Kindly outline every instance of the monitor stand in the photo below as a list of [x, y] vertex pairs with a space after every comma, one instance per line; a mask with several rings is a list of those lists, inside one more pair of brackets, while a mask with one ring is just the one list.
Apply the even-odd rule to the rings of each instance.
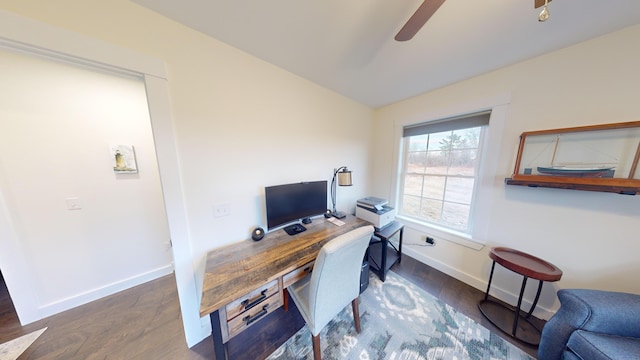
[[312, 222], [311, 218], [309, 217], [305, 217], [307, 218], [303, 218], [302, 221], [303, 224], [311, 224]]
[[295, 235], [302, 232], [306, 231], [307, 229], [303, 226], [299, 224], [294, 224], [284, 227], [285, 232], [290, 235]]

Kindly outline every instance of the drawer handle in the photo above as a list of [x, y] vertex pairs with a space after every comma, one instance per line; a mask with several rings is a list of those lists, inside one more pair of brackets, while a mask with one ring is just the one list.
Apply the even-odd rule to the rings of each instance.
[[247, 316], [242, 319], [246, 324], [247, 326], [249, 325], [260, 318], [261, 317], [267, 314], [267, 309], [269, 305], [270, 304], [265, 304], [260, 312], [256, 313], [253, 317], [249, 315], [250, 316]]
[[262, 301], [267, 298], [266, 294], [268, 289], [263, 289], [260, 295], [253, 299], [246, 299], [242, 301], [241, 305], [244, 306], [244, 310], [246, 310], [250, 309], [258, 304]]

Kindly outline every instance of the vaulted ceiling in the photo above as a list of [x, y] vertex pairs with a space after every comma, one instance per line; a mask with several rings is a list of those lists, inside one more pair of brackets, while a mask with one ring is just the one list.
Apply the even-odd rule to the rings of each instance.
[[[539, 9], [534, 9], [534, 0], [447, 0], [412, 40], [397, 42], [393, 38], [423, 1], [417, 0], [132, 0], [143, 6], [309, 80], [372, 107], [379, 107], [484, 73], [630, 26], [640, 23], [640, 0], [555, 0], [549, 3], [550, 19], [545, 22], [538, 22]], [[626, 46], [640, 46], [636, 43]]]

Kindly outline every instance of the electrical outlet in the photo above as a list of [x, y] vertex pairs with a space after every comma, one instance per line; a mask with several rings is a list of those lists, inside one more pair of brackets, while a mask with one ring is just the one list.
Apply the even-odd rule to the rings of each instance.
[[81, 210], [82, 208], [79, 198], [75, 197], [71, 197], [73, 198], [66, 198], [65, 200], [67, 208], [67, 210]]
[[217, 203], [219, 204], [214, 204], [213, 208], [214, 212], [214, 217], [218, 217], [229, 216], [231, 212], [231, 207], [229, 203]]

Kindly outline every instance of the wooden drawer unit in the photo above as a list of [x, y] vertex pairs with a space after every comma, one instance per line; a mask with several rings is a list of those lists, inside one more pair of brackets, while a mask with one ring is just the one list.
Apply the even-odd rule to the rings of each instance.
[[264, 300], [273, 295], [278, 293], [278, 280], [276, 278], [270, 282], [257, 289], [238, 299], [226, 305], [226, 318], [228, 321], [249, 310], [259, 305]]
[[222, 336], [227, 340], [238, 334], [259, 319], [281, 306], [281, 298], [278, 283], [278, 279], [275, 279], [270, 282], [240, 298], [233, 301], [226, 305], [223, 312], [226, 315], [219, 320], [225, 324], [221, 324], [224, 329], [225, 327], [228, 332]]
[[303, 278], [312, 271], [315, 262], [313, 261], [288, 273], [283, 276], [283, 288], [286, 288], [296, 282]]
[[262, 300], [259, 303], [240, 314], [234, 318], [228, 321], [227, 325], [229, 334], [229, 338], [231, 338], [243, 331], [251, 325], [268, 314], [277, 309], [281, 306], [281, 303], [279, 294], [273, 294], [273, 295]]

